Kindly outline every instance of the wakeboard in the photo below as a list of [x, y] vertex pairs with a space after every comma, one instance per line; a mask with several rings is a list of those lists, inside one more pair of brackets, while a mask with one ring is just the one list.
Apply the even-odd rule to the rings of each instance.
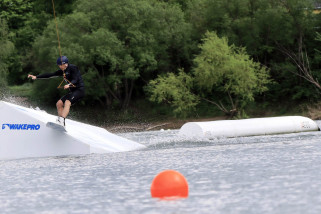
[[46, 126], [58, 131], [61, 131], [66, 132], [66, 131], [65, 127], [54, 122], [47, 122]]

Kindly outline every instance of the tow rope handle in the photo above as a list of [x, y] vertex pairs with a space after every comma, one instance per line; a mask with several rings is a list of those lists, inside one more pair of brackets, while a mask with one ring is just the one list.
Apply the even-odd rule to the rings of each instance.
[[70, 87], [77, 87], [73, 84], [66, 78], [65, 73], [63, 75], [63, 80], [62, 81], [57, 88], [59, 89], [60, 88], [64, 88], [64, 86], [62, 86], [62, 84], [64, 81], [70, 85]]

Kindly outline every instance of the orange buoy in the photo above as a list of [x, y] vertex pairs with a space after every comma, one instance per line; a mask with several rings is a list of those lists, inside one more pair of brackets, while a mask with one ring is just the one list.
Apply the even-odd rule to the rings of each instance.
[[184, 198], [188, 197], [188, 185], [187, 181], [184, 176], [180, 173], [176, 171], [172, 170], [165, 170], [158, 174], [154, 179], [151, 186], [151, 196], [159, 198], [174, 197]]

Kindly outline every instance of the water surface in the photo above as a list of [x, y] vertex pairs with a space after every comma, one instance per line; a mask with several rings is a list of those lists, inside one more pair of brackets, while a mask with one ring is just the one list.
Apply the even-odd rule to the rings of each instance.
[[[321, 132], [312, 132], [267, 136], [263, 136], [221, 139], [186, 139], [178, 137], [178, 130], [171, 131], [159, 131], [118, 134], [124, 137], [137, 141], [147, 146], [144, 150], [128, 152], [79, 156], [36, 158], [0, 161], [0, 213], [6, 213], [245, 213], [321, 213]], [[151, 197], [150, 188], [153, 178], [160, 172], [167, 169], [177, 170], [185, 176], [189, 184], [189, 198], [171, 201], [163, 201]]]

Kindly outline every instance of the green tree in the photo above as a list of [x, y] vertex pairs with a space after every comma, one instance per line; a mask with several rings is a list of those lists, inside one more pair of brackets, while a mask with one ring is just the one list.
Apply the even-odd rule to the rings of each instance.
[[[184, 20], [184, 15], [179, 6], [156, 1], [142, 0], [122, 0], [118, 1], [106, 0], [97, 0], [89, 1], [81, 0], [77, 2], [75, 11], [71, 14], [57, 20], [60, 31], [60, 37], [62, 53], [70, 58], [72, 63], [79, 65], [84, 75], [88, 97], [108, 106], [116, 105], [126, 108], [133, 96], [142, 96], [142, 86], [158, 73], [164, 73], [181, 67], [188, 66], [189, 53], [187, 49], [189, 41], [189, 26]], [[57, 47], [55, 26], [52, 21], [45, 30], [42, 36], [38, 38], [33, 47], [35, 64], [47, 70], [53, 69], [53, 63], [59, 54]], [[44, 85], [38, 87], [48, 87]]]
[[[228, 38], [230, 43], [246, 48], [248, 54], [257, 61], [270, 68], [271, 72], [271, 77], [275, 80], [275, 84], [269, 86], [270, 90], [267, 94], [270, 99], [292, 99], [296, 100], [317, 97], [314, 88], [318, 86], [314, 80], [319, 78], [318, 73], [319, 64], [315, 56], [315, 47], [319, 45], [314, 39], [320, 28], [320, 15], [313, 13], [313, 1], [309, 0], [287, 0], [283, 1], [275, 0], [233, 0], [229, 1], [219, 0], [189, 0], [186, 12], [186, 16], [193, 27], [193, 38], [196, 40], [201, 40], [202, 36], [207, 30], [212, 31], [216, 31], [219, 36], [224, 36]], [[313, 80], [305, 75], [300, 75], [303, 73], [308, 74], [308, 64], [314, 77]]]
[[10, 29], [18, 29], [18, 28], [23, 26], [24, 22], [30, 17], [30, 12], [32, 9], [32, 1], [30, 0], [2, 0], [0, 3], [0, 17], [8, 22], [8, 25]]
[[25, 54], [25, 48], [19, 47], [23, 42], [24, 44], [29, 42], [27, 39], [32, 32], [32, 31], [27, 32], [25, 31], [21, 32], [22, 34], [17, 33], [24, 27], [26, 22], [32, 17], [32, 7], [33, 5], [31, 0], [12, 0], [14, 1], [8, 0], [0, 1], [0, 18], [7, 21], [10, 33], [9, 38], [14, 44], [16, 48], [11, 56], [7, 58], [7, 67], [9, 70], [7, 77], [9, 84], [16, 83], [15, 79], [20, 79], [20, 77], [22, 70], [21, 56]]
[[13, 51], [14, 47], [13, 43], [10, 42], [8, 38], [8, 27], [6, 23], [7, 22], [0, 18], [0, 63], [0, 89], [4, 89], [5, 85], [6, 87], [7, 80], [6, 80], [8, 69], [7, 59]]
[[226, 114], [233, 116], [245, 107], [249, 102], [254, 101], [254, 96], [267, 90], [266, 85], [270, 82], [269, 77], [268, 70], [258, 63], [253, 61], [246, 52], [244, 48], [239, 48], [233, 45], [228, 45], [227, 37], [219, 38], [216, 33], [211, 32], [207, 32], [200, 47], [201, 51], [194, 60], [195, 64], [195, 68], [192, 77], [182, 72], [178, 75], [171, 74], [167, 77], [162, 77], [150, 82], [150, 84], [146, 89], [151, 95], [150, 100], [156, 102], [168, 101], [174, 107], [176, 112], [186, 114], [186, 111], [191, 110], [197, 105], [199, 100], [204, 100], [213, 104]]
[[170, 105], [173, 109], [174, 115], [179, 115], [184, 117], [187, 116], [190, 111], [195, 109], [199, 101], [199, 97], [193, 93], [192, 94], [193, 88], [193, 81], [194, 83], [193, 77], [185, 73], [181, 70], [177, 75], [170, 73], [166, 75], [161, 75], [157, 78], [155, 80], [151, 80], [145, 89], [150, 95], [149, 99], [153, 102], [160, 103], [164, 103]]
[[[21, 84], [26, 82], [26, 75], [30, 70], [31, 66], [30, 59], [32, 44], [37, 36], [41, 35], [42, 31], [46, 26], [48, 20], [53, 19], [53, 14], [52, 1], [42, 0], [2, 0], [0, 3], [0, 17], [7, 21], [10, 31], [10, 39], [14, 44], [16, 48], [14, 52], [8, 59], [8, 66], [9, 72], [7, 80], [10, 85]], [[62, 14], [69, 13], [72, 11], [72, 3], [76, 0], [55, 0], [56, 13], [58, 16]]]
[[[226, 37], [219, 38], [216, 33], [211, 32], [207, 32], [205, 38], [200, 46], [201, 52], [195, 59], [195, 67], [194, 74], [196, 83], [199, 89], [206, 92], [204, 93], [211, 98], [211, 94], [227, 94], [220, 100], [213, 96], [212, 101], [206, 98], [204, 99], [214, 104], [227, 114], [236, 112], [250, 102], [254, 100], [255, 95], [268, 90], [267, 85], [270, 81], [268, 71], [266, 67], [260, 65], [260, 63], [254, 62], [246, 52], [244, 48], [240, 48], [233, 45], [229, 45]], [[226, 105], [230, 106], [227, 109]]]

